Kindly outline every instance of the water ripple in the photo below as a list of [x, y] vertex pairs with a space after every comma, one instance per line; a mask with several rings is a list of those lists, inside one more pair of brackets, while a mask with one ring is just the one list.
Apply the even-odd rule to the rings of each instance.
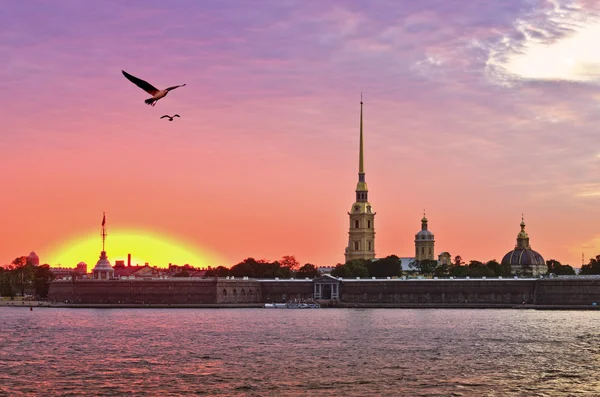
[[219, 310], [171, 309], [37, 309], [31, 312], [26, 308], [0, 308], [3, 327], [0, 336], [0, 396], [70, 396], [93, 395], [111, 396], [182, 395], [302, 396], [306, 395], [343, 396], [377, 395], [382, 396], [599, 396], [600, 388], [596, 373], [600, 365], [600, 313], [562, 311], [362, 309], [282, 310], [246, 309]]

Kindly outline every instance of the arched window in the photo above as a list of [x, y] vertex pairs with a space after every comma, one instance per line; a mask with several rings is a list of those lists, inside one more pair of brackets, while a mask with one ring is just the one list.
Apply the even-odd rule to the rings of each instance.
[[225, 289], [223, 289], [222, 293], [225, 297], [227, 294], [227, 290]]
[[237, 292], [235, 288], [233, 290], [233, 295], [237, 295]]
[[355, 220], [355, 228], [359, 228], [359, 220]]
[[355, 250], [359, 250], [359, 243], [360, 242], [356, 241], [354, 243], [354, 248]]
[[[425, 253], [425, 249], [424, 248], [426, 247], [422, 247], [421, 253], [424, 254]], [[235, 288], [234, 290], [234, 295], [235, 293]]]
[[241, 295], [245, 295], [245, 292], [243, 288], [241, 291]]
[[367, 222], [367, 228], [369, 228], [370, 230], [371, 226], [371, 222], [369, 219]]
[[369, 251], [372, 250], [372, 245], [371, 241], [368, 241], [368, 249]]
[[429, 247], [429, 252], [430, 256], [432, 253], [432, 249], [433, 248]]
[[249, 295], [253, 295], [252, 289], [249, 289], [248, 293]]

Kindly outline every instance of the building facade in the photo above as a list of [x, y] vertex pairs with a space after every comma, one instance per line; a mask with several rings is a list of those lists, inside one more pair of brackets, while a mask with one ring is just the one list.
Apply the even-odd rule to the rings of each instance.
[[424, 216], [421, 221], [422, 224], [421, 229], [415, 236], [415, 261], [430, 260], [434, 260], [434, 243], [435, 245], [434, 234], [428, 230], [428, 221], [424, 213]]
[[365, 179], [363, 149], [363, 104], [361, 96], [360, 109], [360, 136], [358, 181], [355, 192], [356, 199], [349, 213], [349, 236], [348, 245], [345, 251], [345, 262], [357, 259], [375, 259], [375, 241], [374, 218], [376, 214], [368, 200], [368, 189]]

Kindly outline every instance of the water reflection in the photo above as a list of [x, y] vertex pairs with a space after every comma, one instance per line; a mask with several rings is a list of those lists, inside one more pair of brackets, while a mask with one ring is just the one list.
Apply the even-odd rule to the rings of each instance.
[[39, 309], [29, 312], [27, 308], [0, 308], [3, 327], [0, 342], [0, 395], [172, 395], [191, 394], [214, 395], [267, 395], [296, 396], [312, 395], [509, 396], [539, 396], [600, 395], [596, 372], [600, 365], [600, 312], [505, 310], [322, 309], [318, 310], [205, 309]]

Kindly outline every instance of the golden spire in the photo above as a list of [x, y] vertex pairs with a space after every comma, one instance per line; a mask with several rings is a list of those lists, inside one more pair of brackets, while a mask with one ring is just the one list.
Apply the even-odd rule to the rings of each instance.
[[360, 113], [360, 138], [359, 161], [359, 166], [358, 181], [356, 190], [357, 194], [357, 201], [361, 201], [368, 202], [367, 194], [368, 190], [367, 185], [365, 179], [364, 164], [363, 155], [363, 110], [362, 91], [360, 104], [361, 108]]
[[359, 163], [359, 174], [364, 174], [364, 170], [363, 149], [363, 106], [362, 93], [361, 91], [360, 112], [360, 142]]

